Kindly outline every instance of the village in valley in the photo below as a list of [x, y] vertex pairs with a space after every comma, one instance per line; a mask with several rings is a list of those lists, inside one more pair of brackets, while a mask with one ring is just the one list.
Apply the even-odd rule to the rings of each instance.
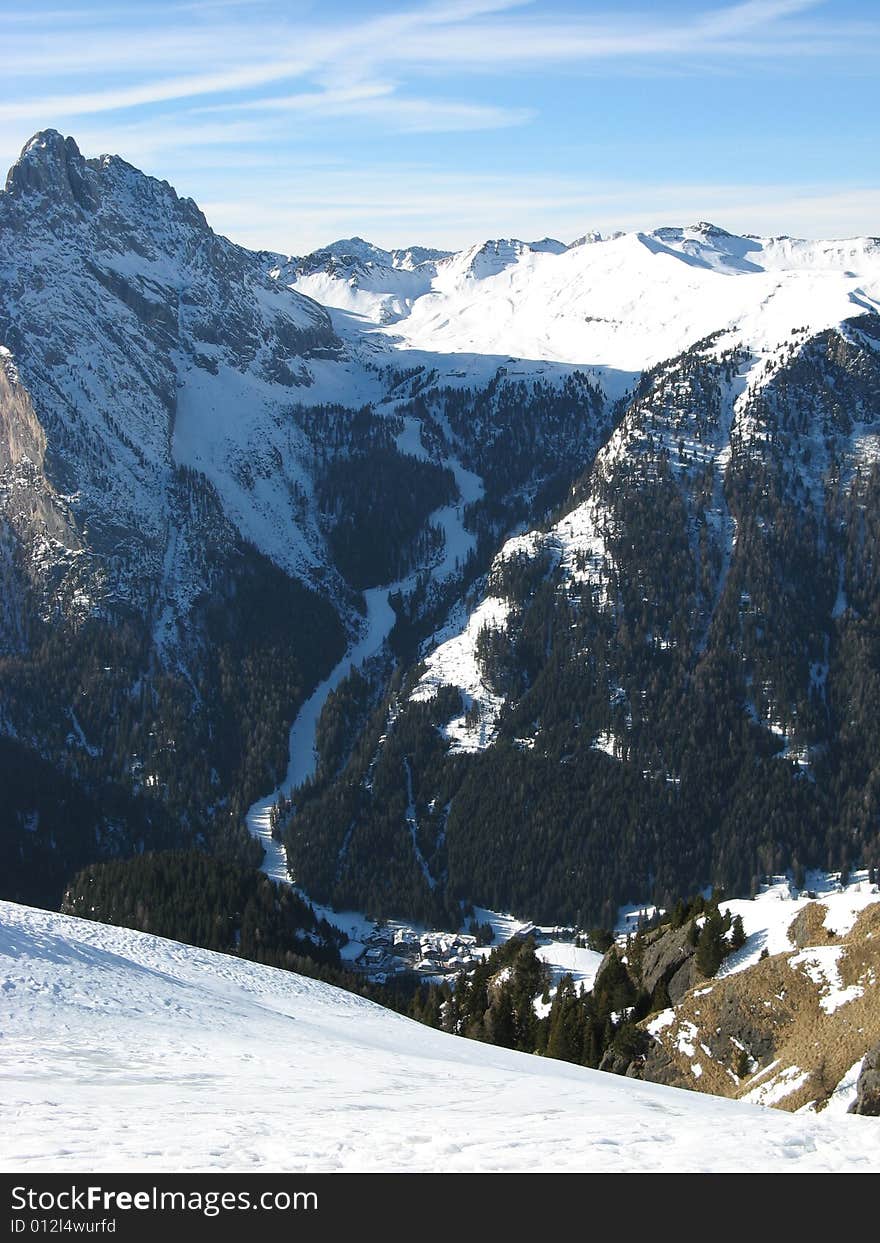
[[354, 965], [379, 983], [391, 976], [411, 972], [432, 976], [454, 974], [475, 965], [481, 956], [474, 936], [458, 933], [418, 932], [410, 928], [380, 924], [366, 939], [365, 948]]
[[[419, 931], [407, 926], [380, 922], [363, 940], [363, 949], [352, 965], [377, 982], [382, 982], [395, 975], [415, 973], [427, 978], [451, 976], [474, 967], [499, 940], [461, 932]], [[499, 939], [534, 940], [536, 945], [547, 944], [562, 931], [537, 928], [533, 923], [518, 925], [510, 934]]]

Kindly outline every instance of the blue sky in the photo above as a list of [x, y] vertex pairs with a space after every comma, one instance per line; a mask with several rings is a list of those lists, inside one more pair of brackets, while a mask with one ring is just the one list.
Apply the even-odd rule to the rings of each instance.
[[435, 0], [425, 3], [330, 0], [208, 0], [115, 4], [98, 0], [3, 0], [3, 76], [0, 85], [0, 162], [9, 165], [32, 132], [51, 126], [75, 137], [86, 155], [115, 152], [198, 200], [214, 227], [244, 244], [299, 254], [336, 237], [357, 233], [386, 246], [421, 243], [454, 248], [491, 236], [572, 238], [591, 229], [640, 228], [710, 219], [734, 231], [822, 236], [880, 235], [880, 177], [877, 161], [880, 7], [875, 0], [575, 0], [523, 3], [502, 0]]

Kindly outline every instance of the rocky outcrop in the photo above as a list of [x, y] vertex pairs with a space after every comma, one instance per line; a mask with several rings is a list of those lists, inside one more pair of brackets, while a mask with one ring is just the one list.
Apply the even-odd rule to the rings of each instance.
[[663, 928], [647, 935], [641, 967], [641, 985], [645, 992], [652, 995], [661, 982], [666, 985], [670, 1000], [674, 1005], [693, 986], [698, 977], [695, 959], [695, 946], [692, 942], [692, 920], [677, 929]]
[[[807, 1108], [820, 1113], [832, 1100], [851, 1099], [851, 1066], [864, 1056], [852, 1111], [880, 1117], [880, 1022], [874, 984], [880, 962], [880, 901], [868, 902], [853, 923], [843, 892], [823, 902], [808, 901], [793, 911], [786, 933], [790, 949], [763, 957], [754, 946], [744, 948], [752, 960], [709, 980], [702, 981], [664, 1011], [650, 1015], [638, 1025], [650, 1037], [651, 1045], [629, 1072], [649, 1081], [737, 1098], [794, 1111]], [[839, 918], [846, 931], [832, 931]]]
[[848, 1112], [873, 1117], [880, 1117], [880, 1041], [872, 1047], [864, 1058], [857, 1085], [857, 1098], [850, 1106]]
[[50, 482], [45, 470], [46, 438], [29, 395], [19, 381], [16, 366], [10, 352], [0, 349], [0, 566], [0, 653], [19, 651], [26, 645], [27, 617], [30, 611], [47, 618], [61, 600], [72, 611], [85, 564], [81, 555], [84, 546], [71, 511]]
[[20, 532], [36, 528], [49, 539], [59, 541], [70, 550], [79, 550], [81, 543], [68, 511], [49, 484], [45, 474], [46, 437], [35, 413], [29, 394], [18, 381], [11, 355], [0, 353], [0, 494], [10, 519]]
[[86, 164], [73, 138], [65, 138], [55, 130], [47, 130], [36, 134], [25, 146], [18, 161], [9, 171], [5, 189], [8, 194], [18, 196], [32, 194], [51, 195], [56, 202], [71, 204], [83, 210], [93, 211], [98, 207], [99, 199]]
[[687, 1079], [663, 1045], [653, 1040], [648, 1051], [638, 1064], [633, 1063], [626, 1072], [629, 1076], [664, 1085], [682, 1088], [693, 1088], [693, 1082]]

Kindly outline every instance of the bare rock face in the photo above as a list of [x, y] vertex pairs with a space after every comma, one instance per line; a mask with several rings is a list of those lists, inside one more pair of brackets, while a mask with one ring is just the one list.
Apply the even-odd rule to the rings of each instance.
[[869, 1050], [864, 1059], [857, 1086], [857, 1096], [847, 1112], [872, 1117], [880, 1117], [880, 1042]]
[[696, 983], [697, 977], [695, 958], [695, 948], [689, 937], [691, 921], [677, 929], [665, 928], [648, 937], [641, 968], [642, 973], [641, 986], [649, 995], [653, 993], [658, 984], [665, 983], [672, 1003], [676, 1003]]
[[100, 201], [89, 178], [87, 167], [74, 139], [62, 137], [57, 131], [47, 130], [37, 134], [25, 146], [18, 161], [9, 171], [5, 189], [10, 195], [23, 196], [30, 194], [52, 195], [56, 202], [74, 204], [84, 210], [94, 211]]
[[693, 1083], [689, 1082], [662, 1045], [654, 1039], [640, 1065], [632, 1064], [626, 1072], [629, 1077], [634, 1077], [655, 1083], [681, 1088], [693, 1088]]
[[26, 647], [26, 614], [31, 607], [46, 617], [58, 603], [73, 615], [77, 585], [86, 569], [87, 558], [82, 558], [82, 540], [70, 510], [48, 480], [45, 468], [46, 439], [26, 389], [21, 384], [11, 356], [0, 346], [0, 547], [0, 653], [16, 652]]

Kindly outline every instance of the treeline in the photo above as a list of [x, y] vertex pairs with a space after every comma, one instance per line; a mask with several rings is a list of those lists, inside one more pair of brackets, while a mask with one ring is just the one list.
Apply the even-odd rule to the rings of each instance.
[[[406, 916], [436, 927], [457, 928], [461, 921], [460, 903], [448, 893], [443, 835], [446, 810], [440, 798], [427, 805], [425, 796], [428, 786], [447, 765], [446, 748], [437, 728], [460, 698], [457, 692], [443, 693], [430, 703], [410, 705], [395, 721], [400, 691], [393, 686], [370, 717], [338, 779], [328, 783], [320, 778], [298, 793], [295, 810], [283, 829], [283, 838], [292, 870], [304, 888], [317, 900], [341, 909], [363, 909], [372, 916]], [[412, 778], [418, 822], [414, 828], [406, 821], [409, 802], [407, 767]], [[413, 831], [431, 880], [414, 860]]]
[[317, 490], [318, 505], [329, 530], [328, 541], [334, 563], [349, 583], [359, 589], [390, 583], [406, 575], [414, 567], [430, 561], [443, 547], [443, 531], [427, 522], [432, 512], [457, 498], [458, 491], [453, 472], [431, 462], [397, 452], [394, 448], [378, 448], [366, 451], [359, 449], [347, 456], [334, 458], [327, 463]]
[[60, 770], [33, 749], [14, 739], [0, 737], [0, 895], [7, 900], [57, 908], [69, 876], [99, 855], [135, 853], [146, 840], [161, 848], [177, 844], [185, 834], [160, 800], [134, 795], [125, 783], [109, 780], [87, 784]]
[[446, 429], [454, 436], [455, 448], [465, 465], [483, 478], [489, 498], [508, 496], [529, 483], [544, 484], [553, 479], [563, 488], [583, 465], [585, 456], [595, 449], [607, 431], [605, 397], [597, 378], [575, 370], [560, 385], [536, 378], [516, 379], [513, 365], [500, 366], [488, 384], [478, 389], [447, 386], [422, 389], [409, 406], [398, 408], [401, 414], [410, 413], [423, 420], [438, 445], [449, 445]]
[[198, 718], [210, 737], [205, 752], [221, 777], [221, 789], [229, 789], [227, 818], [237, 823], [252, 802], [281, 781], [287, 769], [287, 734], [301, 704], [342, 656], [347, 638], [335, 609], [328, 600], [282, 572], [270, 562], [254, 552], [238, 564], [237, 570], [196, 615], [205, 638], [199, 690]]
[[435, 463], [399, 451], [395, 439], [405, 429], [402, 413], [386, 414], [369, 405], [353, 410], [336, 403], [294, 408], [293, 415], [311, 443], [316, 479], [315, 497], [332, 559], [342, 575], [357, 590], [390, 583], [406, 575], [414, 567], [427, 562], [443, 548], [443, 532], [427, 523], [430, 513], [457, 498], [457, 487], [451, 471]]
[[78, 873], [66, 888], [61, 908], [63, 913], [130, 928], [271, 965], [297, 970], [298, 959], [339, 966], [339, 949], [347, 940], [345, 934], [316, 916], [314, 910], [289, 887], [277, 885], [263, 873], [194, 851], [179, 850], [96, 864]]

